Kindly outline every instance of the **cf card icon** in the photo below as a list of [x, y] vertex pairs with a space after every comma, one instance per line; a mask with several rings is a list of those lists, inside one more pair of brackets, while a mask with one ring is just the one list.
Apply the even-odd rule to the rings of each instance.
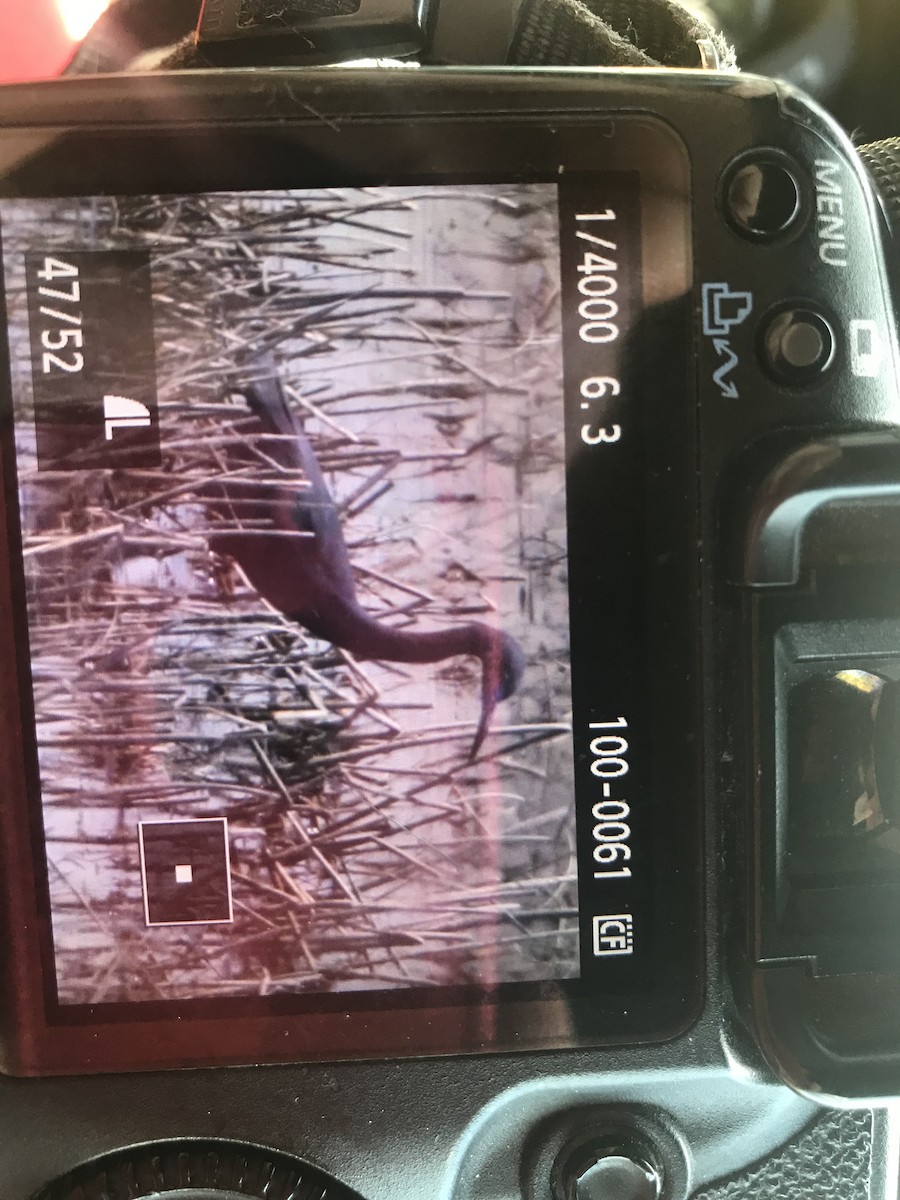
[[593, 957], [632, 955], [633, 951], [633, 926], [631, 914], [593, 916]]
[[105, 440], [112, 440], [116, 430], [149, 427], [151, 423], [150, 411], [144, 404], [131, 398], [108, 394], [104, 396]]

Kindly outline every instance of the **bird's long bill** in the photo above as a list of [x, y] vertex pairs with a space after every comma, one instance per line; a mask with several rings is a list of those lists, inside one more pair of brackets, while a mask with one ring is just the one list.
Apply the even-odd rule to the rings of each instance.
[[499, 683], [496, 669], [492, 670], [489, 659], [483, 666], [482, 693], [482, 704], [480, 717], [473, 742], [469, 754], [469, 759], [474, 759], [478, 754], [488, 731], [493, 713], [497, 702]]

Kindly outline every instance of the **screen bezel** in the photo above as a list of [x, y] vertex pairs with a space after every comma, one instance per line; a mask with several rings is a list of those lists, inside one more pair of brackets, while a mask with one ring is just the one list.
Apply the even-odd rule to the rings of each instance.
[[[655, 746], [646, 766], [653, 803], [652, 907], [656, 923], [652, 967], [644, 990], [596, 991], [579, 982], [501, 986], [487, 990], [368, 993], [365, 1010], [334, 1003], [330, 1011], [298, 1011], [295, 996], [266, 997], [262, 1012], [247, 1014], [247, 1000], [220, 1002], [190, 1001], [116, 1006], [59, 1006], [54, 999], [46, 876], [41, 839], [22, 585], [16, 567], [18, 532], [8, 404], [3, 412], [4, 521], [10, 529], [9, 549], [0, 547], [0, 605], [10, 612], [0, 631], [0, 655], [18, 663], [18, 679], [4, 675], [0, 700], [9, 736], [0, 766], [12, 803], [5, 806], [4, 925], [11, 951], [5, 1026], [6, 1069], [22, 1074], [211, 1064], [440, 1054], [655, 1041], [673, 1037], [696, 1018], [703, 996], [701, 783], [697, 741], [699, 698], [694, 419], [690, 370], [690, 177], [686, 149], [670, 128], [657, 120], [637, 115], [613, 119], [542, 115], [534, 117], [365, 119], [173, 128], [157, 118], [140, 127], [23, 131], [0, 136], [0, 162], [14, 160], [0, 180], [0, 195], [24, 196], [128, 194], [433, 181], [555, 181], [563, 172], [631, 171], [640, 175], [644, 310], [655, 309], [654, 352], [649, 371], [666, 384], [642, 395], [643, 473], [648, 662], [653, 664], [648, 701]], [[576, 735], [576, 771], [584, 769], [584, 734]]]

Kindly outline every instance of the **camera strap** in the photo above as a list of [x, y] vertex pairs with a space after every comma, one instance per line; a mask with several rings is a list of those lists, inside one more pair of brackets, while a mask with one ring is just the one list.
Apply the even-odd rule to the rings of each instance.
[[129, 70], [199, 68], [214, 66], [299, 65], [364, 57], [405, 56], [426, 63], [482, 63], [537, 66], [735, 67], [734, 51], [694, 4], [693, 11], [678, 0], [526, 0], [488, 6], [463, 0], [444, 0], [421, 6], [402, 0], [387, 4], [363, 0], [199, 0], [116, 0], [95, 24], [70, 61], [65, 73], [76, 74]]
[[709, 23], [674, 0], [541, 0], [524, 0], [507, 59], [508, 63], [518, 65], [589, 66], [593, 65], [691, 67], [714, 64], [723, 68], [734, 68], [734, 51]]

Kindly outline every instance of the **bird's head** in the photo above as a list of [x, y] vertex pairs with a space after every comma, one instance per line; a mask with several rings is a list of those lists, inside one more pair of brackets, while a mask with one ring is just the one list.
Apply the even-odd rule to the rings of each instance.
[[485, 639], [485, 650], [482, 656], [483, 667], [482, 686], [482, 707], [479, 721], [469, 758], [474, 758], [480, 749], [487, 732], [492, 714], [497, 703], [506, 699], [517, 690], [524, 671], [526, 660], [522, 648], [512, 636], [504, 632], [481, 626]]
[[495, 699], [495, 703], [506, 699], [517, 691], [524, 672], [526, 661], [524, 653], [519, 643], [512, 636], [502, 631], [499, 635], [499, 677]]

